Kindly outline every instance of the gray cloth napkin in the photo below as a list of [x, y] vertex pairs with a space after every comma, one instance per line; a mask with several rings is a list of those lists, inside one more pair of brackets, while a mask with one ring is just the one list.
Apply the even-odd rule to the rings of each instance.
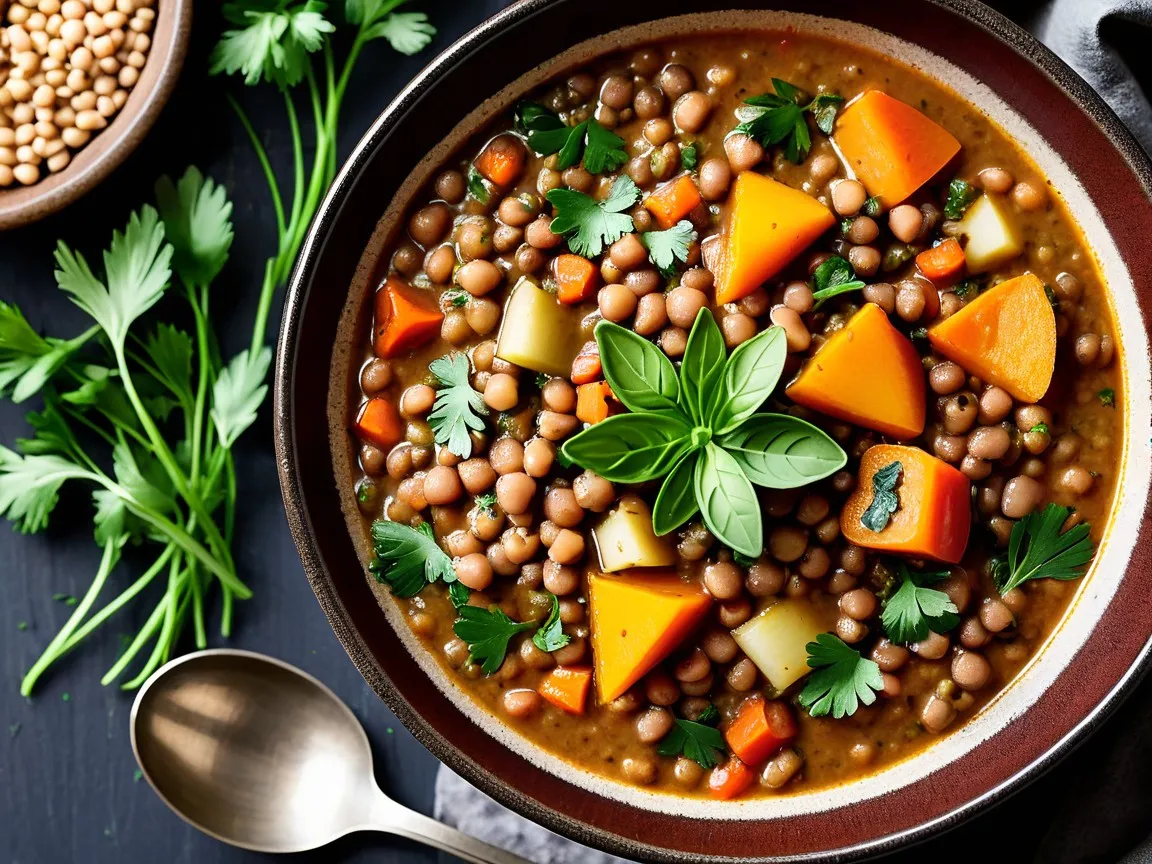
[[[1152, 33], [1152, 0], [1054, 0], [1043, 7], [1030, 26], [1034, 34], [1072, 67], [1099, 92], [1147, 150], [1152, 154], [1152, 107], [1120, 51], [1108, 38], [1114, 27], [1132, 27]], [[509, 811], [444, 766], [440, 767], [436, 782], [435, 817], [474, 836], [517, 853], [538, 864], [627, 864], [620, 859], [566, 840]], [[1123, 864], [1152, 864], [1152, 839], [1126, 857]]]

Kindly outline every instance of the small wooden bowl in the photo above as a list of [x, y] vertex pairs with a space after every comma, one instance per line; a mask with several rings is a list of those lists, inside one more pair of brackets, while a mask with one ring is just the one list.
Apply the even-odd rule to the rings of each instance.
[[[140, 77], [123, 108], [114, 116], [111, 123], [75, 154], [70, 164], [61, 172], [49, 175], [34, 185], [25, 187], [16, 185], [0, 190], [0, 231], [28, 225], [61, 210], [93, 189], [128, 157], [150, 130], [177, 82], [187, 51], [191, 30], [193, 0], [158, 0], [156, 7], [157, 14], [147, 61]], [[7, 5], [0, 1], [0, 9]]]

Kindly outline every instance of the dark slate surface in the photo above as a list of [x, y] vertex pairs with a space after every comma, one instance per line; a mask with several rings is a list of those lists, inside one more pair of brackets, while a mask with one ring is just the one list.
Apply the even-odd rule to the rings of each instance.
[[[132, 697], [97, 683], [115, 657], [121, 632], [133, 632], [139, 620], [118, 620], [44, 680], [36, 698], [27, 702], [16, 693], [19, 679], [70, 611], [51, 597], [53, 593], [82, 594], [97, 563], [86, 494], [66, 496], [47, 535], [23, 538], [0, 526], [0, 861], [22, 864], [156, 862], [208, 864], [257, 860], [258, 856], [221, 845], [179, 822], [142, 782], [135, 782], [126, 724]], [[178, 173], [192, 161], [229, 187], [236, 203], [237, 246], [214, 302], [215, 318], [229, 352], [246, 344], [262, 262], [272, 247], [272, 216], [257, 164], [222, 98], [223, 83], [204, 77], [205, 59], [219, 27], [207, 4], [202, 4], [191, 55], [180, 87], [148, 141], [104, 186], [65, 213], [26, 230], [0, 235], [0, 297], [20, 304], [33, 324], [60, 336], [80, 332], [81, 316], [55, 289], [51, 279], [51, 248], [61, 236], [91, 252], [103, 247], [111, 227], [123, 224], [130, 205], [146, 200], [159, 173]], [[239, 448], [240, 489], [238, 565], [258, 598], [239, 607], [234, 645], [268, 653], [303, 667], [329, 684], [366, 724], [377, 755], [379, 782], [399, 801], [429, 813], [436, 761], [413, 740], [365, 685], [333, 636], [303, 577], [281, 508], [266, 410]], [[957, 831], [891, 861], [970, 859], [973, 854], [1035, 862], [1115, 861], [1145, 834], [1152, 800], [1152, 745], [1143, 728], [1152, 706], [1152, 685], [1145, 684], [1119, 714], [1062, 766], [1007, 803]], [[390, 97], [437, 51], [504, 4], [503, 0], [429, 0], [423, 4], [441, 31], [432, 49], [420, 58], [402, 58], [381, 45], [368, 53], [350, 90], [342, 133], [344, 153]], [[438, 856], [405, 841], [359, 836], [298, 860], [432, 862]], [[278, 169], [285, 173], [290, 154], [277, 99], [265, 90], [244, 97]], [[0, 443], [26, 432], [20, 408], [0, 405]], [[1033, 4], [1018, 4], [1013, 11], [1023, 16]]]

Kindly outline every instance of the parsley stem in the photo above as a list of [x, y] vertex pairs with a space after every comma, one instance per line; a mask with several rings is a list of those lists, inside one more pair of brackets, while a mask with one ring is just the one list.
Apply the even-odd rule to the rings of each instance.
[[197, 385], [192, 412], [191, 457], [191, 467], [190, 472], [194, 484], [200, 476], [203, 441], [204, 418], [211, 358], [208, 335], [208, 293], [207, 286], [200, 286], [200, 297], [197, 298], [197, 286], [186, 286], [186, 294], [195, 319], [198, 361]]
[[175, 630], [181, 595], [186, 585], [188, 571], [181, 568], [182, 559], [178, 556], [172, 560], [169, 569], [169, 587], [162, 603], [164, 610], [162, 627], [151, 654], [145, 664], [133, 679], [122, 684], [121, 690], [134, 690], [143, 684], [155, 669], [159, 667], [169, 652]]
[[[289, 92], [285, 90], [283, 95], [290, 128], [293, 151], [293, 192], [291, 213], [287, 224], [294, 227], [300, 220], [304, 191], [304, 164], [302, 136], [298, 117], [294, 102]], [[288, 239], [287, 234], [281, 233], [279, 254], [283, 260], [285, 250], [284, 246]], [[315, 82], [309, 64], [307, 77], [311, 88], [315, 91]], [[279, 277], [277, 281], [283, 281]]]
[[284, 209], [277, 180], [266, 151], [246, 114], [240, 104], [231, 94], [226, 94], [226, 98], [237, 115], [253, 146], [269, 187], [275, 212], [279, 234], [283, 235], [285, 231], [285, 220]]
[[203, 588], [196, 562], [189, 562], [188, 570], [193, 599], [194, 643], [199, 650], [207, 647], [207, 641], [204, 616], [203, 599]]

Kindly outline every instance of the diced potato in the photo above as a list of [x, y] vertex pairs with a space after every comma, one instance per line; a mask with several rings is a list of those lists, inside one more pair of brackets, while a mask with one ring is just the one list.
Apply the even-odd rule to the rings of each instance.
[[1001, 197], [984, 194], [973, 203], [959, 224], [959, 231], [967, 240], [964, 250], [967, 268], [971, 273], [985, 272], [1021, 254], [1024, 248], [1024, 241], [1015, 217], [1010, 211]]
[[743, 651], [761, 671], [777, 691], [781, 693], [809, 672], [806, 645], [820, 634], [829, 631], [809, 601], [782, 599], [732, 632], [734, 638]]
[[514, 287], [506, 304], [497, 343], [496, 356], [520, 367], [554, 376], [568, 376], [573, 360], [583, 343], [580, 337], [580, 313], [574, 308], [561, 304], [556, 296], [544, 290], [528, 277], [522, 277]]
[[674, 550], [668, 540], [655, 536], [649, 507], [638, 495], [626, 495], [620, 499], [615, 507], [592, 532], [600, 560], [601, 568], [604, 572], [614, 572], [634, 567], [664, 567], [674, 565], [676, 560]]

